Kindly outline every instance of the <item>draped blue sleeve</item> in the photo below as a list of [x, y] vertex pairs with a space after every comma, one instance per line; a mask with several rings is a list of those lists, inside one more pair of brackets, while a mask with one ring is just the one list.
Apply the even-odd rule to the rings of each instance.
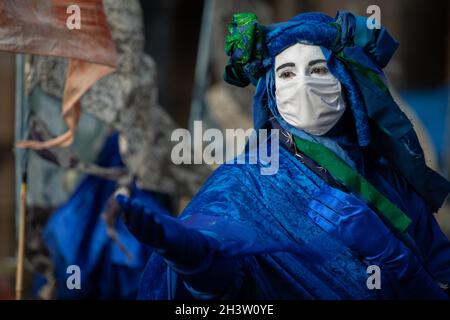
[[[239, 259], [239, 268], [230, 282], [231, 296], [237, 299], [384, 299], [399, 298], [396, 290], [399, 285], [394, 278], [383, 283], [382, 290], [371, 290], [366, 286], [368, 264], [356, 254], [318, 227], [307, 215], [307, 204], [312, 194], [323, 188], [325, 182], [306, 167], [284, 148], [280, 148], [279, 169], [276, 175], [260, 175], [261, 164], [225, 164], [218, 168], [190, 203], [180, 217], [186, 225], [211, 235], [227, 243], [246, 243], [245, 247], [238, 244], [231, 258]], [[424, 266], [434, 279], [447, 283], [449, 271], [449, 244], [423, 200], [410, 188], [406, 181], [387, 166], [369, 166], [367, 171], [372, 173], [367, 178], [392, 201], [401, 207], [414, 221], [408, 232], [417, 248]], [[161, 257], [154, 253], [145, 269], [140, 282], [139, 299], [189, 299], [208, 298], [208, 292], [198, 292], [186, 285], [182, 277], [167, 265]], [[401, 298], [415, 294], [403, 291]], [[206, 280], [214, 282], [213, 278]]]
[[[378, 294], [366, 288], [366, 264], [345, 247], [319, 228], [306, 214], [308, 198], [325, 182], [300, 163], [287, 150], [280, 148], [280, 168], [276, 175], [260, 175], [262, 164], [224, 165], [218, 168], [185, 210], [181, 216], [183, 223], [214, 235], [226, 242], [240, 237], [246, 238], [246, 246], [237, 246], [232, 256], [240, 261], [238, 276], [232, 282], [234, 298], [251, 299], [372, 299]], [[139, 292], [140, 299], [178, 299], [195, 298], [180, 276], [169, 267], [165, 263], [157, 254], [153, 254], [142, 276]]]

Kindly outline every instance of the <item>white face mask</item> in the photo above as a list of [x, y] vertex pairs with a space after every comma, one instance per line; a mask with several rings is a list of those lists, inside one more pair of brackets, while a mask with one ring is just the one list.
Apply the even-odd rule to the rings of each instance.
[[340, 82], [328, 71], [325, 58], [322, 51], [319, 46], [306, 45], [298, 43], [288, 48], [276, 56], [275, 61], [275, 68], [276, 72], [275, 76], [276, 96], [277, 107], [280, 114], [286, 122], [297, 128], [314, 135], [322, 135], [326, 133], [336, 124], [343, 114], [346, 108], [342, 94]]

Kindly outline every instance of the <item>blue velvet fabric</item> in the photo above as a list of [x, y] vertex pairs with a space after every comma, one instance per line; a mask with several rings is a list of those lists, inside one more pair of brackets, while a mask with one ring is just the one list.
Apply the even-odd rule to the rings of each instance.
[[274, 57], [282, 51], [295, 43], [301, 43], [321, 46], [328, 48], [332, 47], [339, 35], [338, 30], [335, 26], [331, 25], [334, 19], [324, 14], [312, 12], [310, 13], [303, 13], [296, 16], [285, 22], [277, 23], [266, 27], [266, 44], [269, 57]]
[[[80, 183], [68, 201], [51, 216], [44, 230], [43, 237], [54, 264], [55, 275], [57, 282], [57, 299], [83, 299], [87, 298], [104, 299], [131, 299], [136, 298], [139, 279], [141, 273], [152, 251], [138, 242], [125, 226], [122, 219], [118, 219], [115, 226], [120, 240], [133, 257], [130, 261], [116, 244], [107, 234], [106, 225], [101, 215], [105, 208], [107, 201], [116, 189], [116, 182], [92, 176], [86, 176]], [[108, 138], [100, 154], [98, 163], [103, 166], [123, 166], [118, 149], [118, 135], [116, 134]], [[135, 187], [132, 192], [134, 196], [161, 213], [168, 213], [159, 203], [153, 193], [140, 190]], [[69, 265], [79, 265], [81, 272], [81, 290], [69, 290], [66, 285], [66, 281], [69, 276], [66, 272]]]
[[367, 17], [357, 16], [341, 10], [337, 15], [336, 22], [339, 25], [337, 41], [334, 45], [333, 51], [347, 50], [346, 54], [378, 73], [382, 74], [381, 69], [387, 65], [399, 45], [389, 34], [383, 26], [378, 29], [374, 28], [370, 29], [367, 25]]
[[[260, 249], [266, 247], [265, 253], [244, 252], [240, 258], [241, 266], [240, 276], [235, 277], [233, 285], [235, 291], [232, 297], [243, 299], [368, 299], [399, 298], [395, 294], [398, 283], [383, 283], [383, 290], [368, 290], [366, 286], [366, 263], [341, 243], [319, 228], [307, 215], [307, 204], [311, 196], [325, 185], [324, 181], [307, 168], [288, 151], [281, 146], [279, 172], [274, 175], [260, 175], [260, 169], [266, 164], [225, 164], [218, 168], [183, 212], [181, 219], [192, 227], [212, 232], [220, 237], [228, 238], [234, 235], [227, 226], [227, 221], [241, 224], [253, 232], [238, 232], [240, 237], [255, 237]], [[450, 281], [450, 244], [440, 230], [429, 209], [400, 176], [396, 175], [388, 165], [382, 162], [368, 164], [371, 173], [370, 180], [395, 203], [399, 205], [413, 220], [412, 227], [408, 231], [420, 252], [425, 265], [432, 275], [442, 282]], [[142, 276], [139, 294], [139, 299], [193, 299], [193, 294], [186, 287], [179, 275], [166, 265], [159, 255], [153, 253]], [[292, 243], [302, 254], [273, 247], [272, 243]], [[206, 281], [215, 281], [213, 276]]]

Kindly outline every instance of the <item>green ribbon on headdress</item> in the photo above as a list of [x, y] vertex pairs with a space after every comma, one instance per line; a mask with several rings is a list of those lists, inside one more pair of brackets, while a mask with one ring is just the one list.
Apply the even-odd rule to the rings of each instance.
[[266, 56], [263, 27], [258, 21], [256, 15], [252, 13], [238, 13], [233, 15], [232, 20], [228, 27], [229, 34], [226, 38], [225, 47], [225, 53], [230, 57], [227, 65], [225, 68], [224, 80], [229, 83], [241, 87], [245, 87], [251, 82], [255, 82], [258, 77], [265, 73], [263, 65], [263, 61]]

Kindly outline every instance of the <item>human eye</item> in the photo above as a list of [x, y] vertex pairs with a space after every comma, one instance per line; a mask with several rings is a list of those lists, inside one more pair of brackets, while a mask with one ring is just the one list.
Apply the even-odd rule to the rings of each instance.
[[292, 78], [296, 76], [296, 74], [294, 72], [287, 70], [286, 71], [282, 71], [279, 76], [282, 79], [287, 80]]
[[329, 72], [328, 68], [324, 65], [317, 65], [319, 66], [315, 66], [311, 67], [310, 72], [311, 75], [318, 75], [320, 76], [327, 75]]

